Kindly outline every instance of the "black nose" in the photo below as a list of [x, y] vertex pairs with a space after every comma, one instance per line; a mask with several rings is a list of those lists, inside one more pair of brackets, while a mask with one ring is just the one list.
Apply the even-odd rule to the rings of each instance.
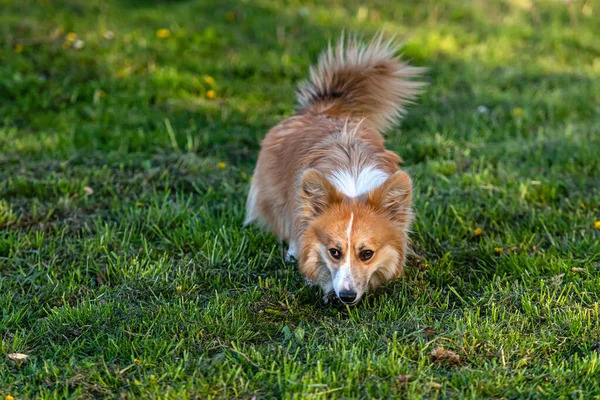
[[339, 299], [344, 303], [351, 303], [355, 301], [357, 296], [357, 293], [353, 291], [343, 291], [339, 293]]

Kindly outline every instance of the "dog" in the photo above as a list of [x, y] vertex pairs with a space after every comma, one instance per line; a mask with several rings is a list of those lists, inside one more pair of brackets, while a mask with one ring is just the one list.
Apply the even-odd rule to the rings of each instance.
[[336, 46], [331, 45], [320, 55], [317, 65], [310, 67], [310, 78], [297, 87], [297, 114], [272, 127], [263, 141], [247, 199], [245, 225], [252, 223], [268, 229], [288, 244], [286, 260], [297, 259], [299, 270], [308, 281], [319, 285], [323, 290], [325, 303], [334, 293], [344, 304], [353, 305], [368, 291], [389, 280], [402, 276], [408, 247], [408, 234], [413, 218], [411, 207], [412, 181], [408, 174], [400, 169], [401, 157], [385, 148], [383, 134], [403, 116], [407, 104], [412, 102], [421, 90], [423, 69], [408, 64], [396, 56], [398, 47], [393, 40], [384, 40], [381, 34], [366, 44], [353, 37], [345, 40], [343, 34]]

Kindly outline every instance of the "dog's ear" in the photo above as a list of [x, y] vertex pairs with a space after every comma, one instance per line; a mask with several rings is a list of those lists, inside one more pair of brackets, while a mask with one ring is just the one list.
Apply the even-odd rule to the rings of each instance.
[[329, 181], [318, 171], [310, 169], [304, 172], [301, 181], [302, 212], [305, 218], [311, 219], [323, 213], [331, 205], [342, 201], [343, 197]]
[[412, 196], [412, 182], [409, 176], [404, 171], [398, 171], [387, 179], [382, 186], [372, 191], [367, 194], [367, 203], [375, 208], [384, 211], [390, 218], [406, 227], [411, 222], [412, 216], [411, 206]]

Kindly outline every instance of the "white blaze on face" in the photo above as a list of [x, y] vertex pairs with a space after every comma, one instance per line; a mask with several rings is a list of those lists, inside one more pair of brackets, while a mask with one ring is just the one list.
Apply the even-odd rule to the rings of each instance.
[[351, 266], [350, 255], [352, 250], [351, 241], [351, 234], [354, 216], [352, 212], [347, 229], [347, 246], [345, 258], [344, 262], [336, 272], [334, 278], [333, 283], [333, 287], [335, 291], [338, 296], [341, 291], [345, 291], [354, 290], [355, 288], [351, 272]]

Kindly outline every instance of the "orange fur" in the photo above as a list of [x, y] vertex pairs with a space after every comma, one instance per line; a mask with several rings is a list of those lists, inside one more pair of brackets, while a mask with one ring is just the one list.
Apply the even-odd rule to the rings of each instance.
[[[263, 142], [248, 197], [246, 223], [254, 222], [265, 227], [290, 244], [290, 251], [299, 261], [299, 268], [306, 278], [321, 285], [325, 292], [356, 292], [358, 300], [365, 291], [402, 274], [406, 252], [407, 232], [412, 221], [411, 204], [412, 185], [409, 176], [399, 170], [400, 157], [385, 148], [381, 133], [404, 112], [403, 105], [413, 98], [420, 84], [410, 80], [419, 74], [421, 70], [409, 66], [394, 56], [395, 49], [390, 42], [384, 43], [380, 36], [365, 47], [354, 40], [340, 42], [334, 51], [330, 47], [321, 57], [317, 66], [311, 69], [311, 80], [300, 86], [298, 97], [301, 106], [298, 114], [282, 122], [269, 131]], [[330, 253], [334, 247], [344, 256], [343, 261], [333, 258]], [[374, 253], [370, 259], [364, 261], [365, 249]]]

